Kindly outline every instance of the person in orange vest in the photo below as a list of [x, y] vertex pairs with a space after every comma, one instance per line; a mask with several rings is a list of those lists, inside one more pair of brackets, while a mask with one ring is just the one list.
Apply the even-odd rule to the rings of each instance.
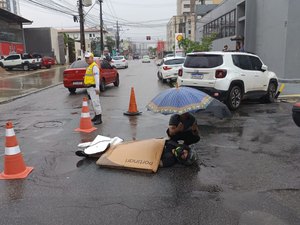
[[86, 72], [84, 78], [84, 84], [87, 90], [88, 95], [91, 100], [95, 115], [92, 119], [92, 123], [93, 122], [95, 126], [102, 123], [102, 108], [100, 102], [100, 96], [99, 98], [100, 91], [99, 87], [100, 83], [100, 71], [98, 66], [94, 61], [94, 57], [93, 53], [87, 52], [85, 54], [85, 59], [86, 61], [89, 65], [86, 70]]

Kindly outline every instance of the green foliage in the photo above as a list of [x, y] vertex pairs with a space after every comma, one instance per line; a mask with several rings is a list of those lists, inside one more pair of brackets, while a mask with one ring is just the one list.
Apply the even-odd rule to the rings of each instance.
[[149, 47], [148, 50], [149, 54], [152, 55], [156, 55], [156, 52], [157, 48]]
[[215, 38], [216, 38], [216, 34], [212, 34], [211, 36], [203, 37], [201, 41], [201, 43], [192, 41], [191, 40], [187, 38], [183, 38], [182, 40], [178, 42], [179, 47], [184, 49], [185, 53], [189, 53], [195, 51], [210, 51], [212, 47], [212, 43]]
[[112, 53], [112, 50], [115, 46], [116, 43], [115, 40], [111, 39], [113, 38], [109, 36], [106, 36], [106, 45], [110, 53], [111, 51]]

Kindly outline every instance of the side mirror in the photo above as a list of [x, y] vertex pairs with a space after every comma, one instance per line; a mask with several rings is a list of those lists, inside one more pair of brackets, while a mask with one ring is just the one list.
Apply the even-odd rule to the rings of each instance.
[[268, 70], [268, 67], [266, 65], [262, 65], [261, 70], [264, 72]]

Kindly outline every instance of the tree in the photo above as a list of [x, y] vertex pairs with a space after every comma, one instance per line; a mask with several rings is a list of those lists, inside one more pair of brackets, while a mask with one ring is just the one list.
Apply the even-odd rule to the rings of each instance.
[[109, 36], [106, 36], [106, 45], [110, 53], [111, 51], [112, 53], [112, 50], [115, 46], [116, 43], [115, 40], [111, 39], [113, 38]]
[[212, 47], [212, 43], [215, 38], [216, 38], [216, 34], [211, 34], [213, 35], [207, 36], [202, 38], [201, 43], [192, 41], [190, 39], [186, 38], [184, 38], [178, 42], [178, 45], [179, 47], [184, 49], [185, 53], [189, 53], [195, 51], [210, 51]]
[[148, 49], [149, 54], [152, 55], [156, 55], [156, 52], [157, 48], [154, 48], [150, 46]]

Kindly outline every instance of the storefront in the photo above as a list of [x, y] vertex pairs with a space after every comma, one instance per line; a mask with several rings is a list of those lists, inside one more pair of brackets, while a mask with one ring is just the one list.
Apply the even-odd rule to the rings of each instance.
[[0, 28], [1, 26], [0, 35], [0, 56], [6, 56], [13, 53], [24, 53], [26, 50], [24, 43], [23, 24], [31, 24], [32, 22], [24, 18], [9, 12], [0, 8]]

